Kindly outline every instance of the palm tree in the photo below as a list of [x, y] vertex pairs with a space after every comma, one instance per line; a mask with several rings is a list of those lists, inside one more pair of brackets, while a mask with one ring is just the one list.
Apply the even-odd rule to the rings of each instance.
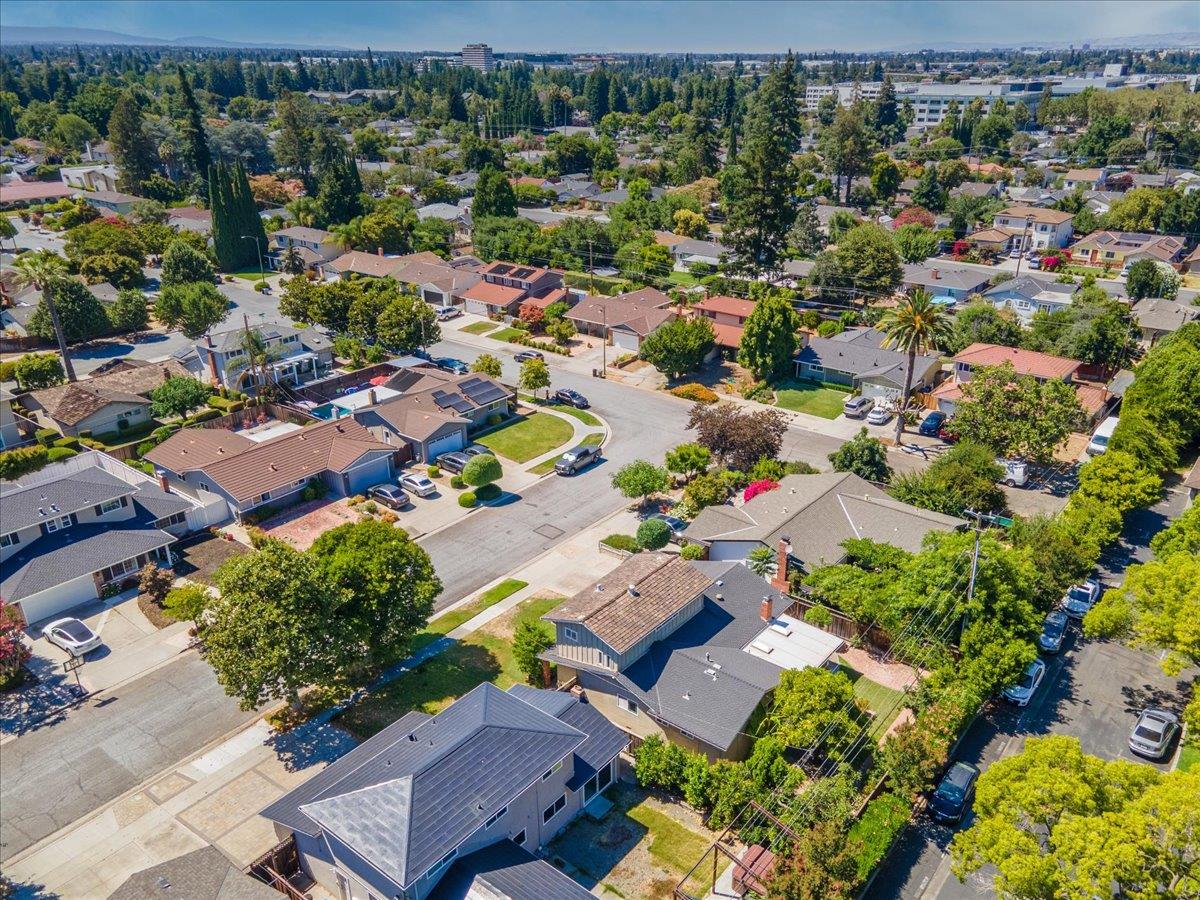
[[259, 331], [247, 326], [239, 342], [244, 354], [230, 359], [226, 364], [226, 370], [231, 372], [245, 368], [249, 368], [253, 384], [256, 386], [265, 385], [270, 371], [269, 362], [283, 355], [278, 349], [269, 347]]
[[286, 208], [296, 221], [298, 225], [307, 226], [313, 226], [319, 213], [319, 207], [314, 197], [303, 196], [296, 199], [286, 204]]
[[298, 275], [303, 273], [306, 267], [305, 263], [297, 247], [291, 245], [284, 252], [281, 257], [281, 265], [282, 269], [286, 274], [293, 275]]
[[949, 319], [944, 307], [934, 303], [931, 293], [922, 289], [915, 289], [904, 297], [897, 306], [887, 312], [879, 323], [879, 327], [886, 335], [882, 347], [892, 347], [908, 354], [904, 386], [897, 418], [895, 440], [898, 446], [904, 429], [905, 412], [911, 391], [916, 355], [931, 352], [950, 335]]
[[53, 300], [52, 289], [54, 281], [65, 276], [67, 272], [66, 260], [52, 251], [44, 249], [19, 256], [13, 263], [18, 285], [32, 285], [40, 291], [48, 312], [63, 361], [64, 371], [70, 383], [77, 380], [69, 355], [67, 344], [56, 305]]
[[771, 547], [760, 546], [751, 550], [747, 556], [746, 567], [754, 574], [763, 578], [773, 577], [777, 572], [778, 567], [775, 557], [775, 552]]
[[329, 229], [335, 242], [345, 251], [363, 245], [362, 217], [359, 216], [346, 223], [331, 225]]

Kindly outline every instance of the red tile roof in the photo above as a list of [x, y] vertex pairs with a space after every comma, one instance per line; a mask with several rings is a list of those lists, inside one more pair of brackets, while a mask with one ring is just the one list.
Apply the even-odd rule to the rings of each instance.
[[13, 182], [0, 185], [0, 203], [6, 204], [36, 200], [54, 199], [66, 197], [71, 195], [77, 190], [61, 182]]
[[1011, 363], [1018, 374], [1026, 374], [1045, 379], [1058, 378], [1065, 378], [1074, 374], [1082, 364], [1078, 361], [1039, 352], [985, 343], [973, 343], [954, 357], [955, 363], [965, 363], [975, 368], [1000, 365], [1006, 362]]
[[755, 307], [755, 301], [724, 295], [714, 295], [695, 305], [694, 309], [744, 318], [749, 318]]
[[712, 320], [708, 320], [716, 336], [716, 341], [719, 346], [731, 348], [739, 348], [744, 331], [743, 326], [719, 323]]
[[520, 288], [501, 285], [485, 281], [481, 281], [462, 294], [463, 300], [474, 300], [494, 306], [506, 307], [526, 295], [526, 291]]

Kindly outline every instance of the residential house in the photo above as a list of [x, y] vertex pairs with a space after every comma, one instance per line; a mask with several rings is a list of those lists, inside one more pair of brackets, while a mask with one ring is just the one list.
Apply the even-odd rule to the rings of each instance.
[[1060, 283], [1050, 277], [1023, 274], [1017, 277], [1001, 283], [983, 292], [983, 297], [996, 308], [1011, 310], [1024, 325], [1030, 324], [1036, 312], [1055, 312], [1070, 306], [1072, 297], [1079, 288], [1073, 283]]
[[243, 872], [240, 866], [234, 865], [220, 848], [206, 844], [197, 849], [132, 874], [109, 896], [109, 900], [139, 900], [172, 893], [175, 886], [186, 886], [188, 900], [279, 900], [280, 894], [272, 887]]
[[114, 159], [109, 142], [102, 140], [94, 143], [90, 141], [85, 142], [85, 147], [80, 158], [88, 162], [99, 163], [113, 163]]
[[535, 223], [543, 227], [555, 225], [571, 218], [570, 214], [545, 208], [535, 207], [518, 207], [517, 216]]
[[996, 198], [1000, 196], [1001, 185], [996, 183], [967, 181], [960, 184], [949, 192], [951, 197], [990, 198]]
[[379, 278], [388, 277], [395, 271], [405, 265], [409, 260], [407, 256], [385, 256], [379, 253], [369, 253], [362, 251], [349, 251], [336, 258], [323, 267], [326, 272], [346, 280], [352, 275]]
[[1052, 193], [1041, 186], [1008, 186], [1004, 192], [1007, 199], [1018, 205], [1040, 207], [1049, 206], [1055, 199]]
[[478, 172], [464, 172], [458, 174], [446, 176], [445, 180], [449, 184], [458, 189], [463, 196], [473, 196], [478, 182], [479, 176]]
[[676, 243], [669, 248], [677, 269], [685, 269], [689, 266], [696, 264], [701, 264], [715, 267], [719, 265], [723, 257], [729, 253], [729, 248], [715, 241], [699, 240], [689, 238]]
[[548, 189], [554, 191], [560, 204], [583, 200], [590, 200], [602, 192], [601, 186], [583, 174], [574, 176], [564, 176], [557, 181], [550, 184]]
[[182, 534], [214, 524], [222, 518], [215, 505], [186, 491], [172, 490], [159, 481], [100, 452], [88, 451], [20, 478], [16, 483], [0, 483], [0, 498], [4, 511], [0, 527], [0, 594], [19, 609], [26, 622], [41, 621], [103, 596], [109, 585], [123, 585], [150, 562], [167, 567], [173, 561], [168, 547]]
[[[886, 334], [874, 328], [858, 328], [847, 330], [830, 338], [809, 337], [794, 359], [797, 378], [849, 386], [874, 399], [892, 402], [900, 400], [909, 356], [899, 350], [883, 348]], [[936, 355], [916, 356], [912, 378], [912, 389], [918, 391], [931, 388], [941, 374], [941, 359]]]
[[1135, 323], [1141, 332], [1141, 341], [1147, 347], [1152, 346], [1161, 338], [1192, 322], [1200, 320], [1200, 307], [1160, 298], [1144, 298], [1134, 303], [1132, 313]]
[[[603, 209], [607, 209], [625, 202], [629, 199], [629, 192], [626, 187], [623, 186], [598, 193], [588, 198], [590, 202]], [[667, 191], [663, 188], [652, 186], [650, 190], [650, 199], [655, 200], [665, 195]]]
[[168, 210], [167, 224], [178, 232], [187, 231], [207, 235], [212, 231], [212, 215], [210, 210], [202, 209], [195, 207], [177, 207]]
[[1010, 232], [1013, 238], [1012, 246], [1019, 246], [1022, 251], [1031, 249], [1044, 250], [1064, 247], [1069, 244], [1073, 235], [1073, 215], [1059, 210], [1028, 206], [1011, 206], [997, 213], [993, 219], [993, 228]]
[[1007, 363], [1012, 365], [1017, 375], [1031, 376], [1040, 382], [1060, 380], [1073, 386], [1088, 423], [1095, 421], [1105, 413], [1114, 401], [1114, 395], [1103, 386], [1079, 379], [1084, 363], [1071, 359], [1024, 349], [984, 343], [973, 343], [955, 356], [953, 362], [953, 377], [931, 392], [939, 410], [951, 416], [957, 411], [957, 403], [963, 396], [963, 385], [970, 381], [974, 371], [981, 368], [998, 366]]
[[7, 388], [0, 386], [0, 450], [10, 449], [24, 442], [18, 426], [17, 416], [13, 408], [15, 397]]
[[1069, 191], [1073, 191], [1077, 189], [1090, 190], [1103, 190], [1107, 179], [1107, 170], [1103, 168], [1088, 168], [1086, 169], [1070, 169], [1063, 175], [1062, 182], [1063, 188]]
[[1184, 478], [1181, 486], [1187, 493], [1187, 497], [1189, 504], [1194, 503], [1200, 494], [1200, 459], [1198, 459]]
[[691, 310], [697, 315], [709, 319], [716, 335], [717, 345], [725, 349], [737, 350], [740, 346], [745, 324], [755, 307], [755, 301], [723, 295], [713, 295], [692, 306]]
[[342, 249], [330, 232], [320, 229], [296, 225], [270, 233], [266, 259], [268, 267], [274, 271], [282, 271], [287, 254], [290, 249], [295, 248], [307, 269], [319, 269], [326, 263], [338, 258], [342, 255]]
[[492, 316], [515, 316], [522, 302], [541, 297], [563, 288], [563, 278], [560, 272], [543, 268], [499, 261], [495, 261], [480, 269], [481, 281], [463, 293], [465, 311], [479, 315]]
[[541, 898], [584, 900], [591, 895], [556, 868], [532, 855], [561, 831], [616, 778], [616, 759], [630, 741], [589, 703], [573, 694], [515, 686], [507, 693], [486, 681], [434, 716], [413, 710], [264, 809], [261, 814], [274, 824], [277, 837], [294, 839], [301, 868], [327, 893], [345, 898]]
[[1123, 269], [1141, 259], [1150, 259], [1169, 265], [1175, 263], [1182, 254], [1185, 244], [1183, 238], [1143, 233], [1098, 230], [1088, 235], [1071, 246], [1070, 251], [1071, 262], [1078, 265]]
[[1200, 245], [1197, 246], [1182, 262], [1180, 271], [1191, 274], [1200, 272]]
[[72, 166], [65, 166], [59, 169], [59, 176], [63, 184], [84, 191], [97, 192], [101, 191], [116, 192], [119, 179], [119, 174], [115, 165], [109, 164], [100, 165]]
[[53, 202], [66, 197], [72, 196], [77, 192], [73, 188], [60, 182], [49, 182], [39, 181], [31, 182], [17, 181], [0, 183], [0, 208], [15, 208], [32, 204]]
[[543, 616], [555, 626], [555, 643], [541, 658], [556, 665], [559, 684], [574, 682], [595, 708], [635, 739], [657, 735], [713, 759], [744, 759], [753, 744], [748, 724], [773, 693], [784, 670], [826, 665], [844, 642], [787, 614], [791, 599], [738, 563], [687, 562], [676, 555], [642, 552], [629, 558], [615, 570]]
[[664, 324], [675, 318], [675, 313], [668, 308], [671, 301], [669, 296], [655, 288], [644, 288], [637, 291], [611, 296], [587, 296], [565, 314], [565, 318], [571, 321], [580, 333], [599, 336], [615, 347], [636, 353], [644, 339]]
[[444, 262], [433, 254], [428, 254], [438, 261], [415, 260], [393, 271], [391, 278], [415, 291], [427, 302], [436, 306], [461, 306], [464, 302], [463, 295], [482, 280], [482, 276], [469, 267], [458, 268]]
[[428, 204], [416, 210], [419, 220], [434, 218], [450, 223], [454, 229], [454, 235], [457, 240], [468, 240], [471, 234], [472, 222], [469, 208], [464, 205], [440, 202]]
[[[208, 334], [176, 357], [197, 377], [214, 385], [241, 390], [252, 390], [269, 377], [272, 381], [299, 384], [327, 375], [333, 364], [332, 342], [318, 331], [271, 323], [266, 323]], [[265, 366], [268, 371], [256, 371], [246, 350], [245, 341], [248, 330], [255, 333], [266, 347], [268, 356]]]
[[227, 502], [226, 519], [268, 505], [286, 505], [294, 501], [311, 480], [322, 481], [335, 498], [362, 493], [372, 485], [391, 480], [395, 474], [393, 457], [396, 449], [376, 439], [365, 427], [350, 419], [342, 419], [296, 428], [260, 441], [222, 428], [187, 428], [177, 432], [143, 457], [163, 472], [171, 484], [186, 485], [190, 490], [216, 494]]
[[925, 289], [936, 298], [948, 298], [956, 303], [964, 302], [968, 296], [984, 291], [989, 285], [989, 274], [979, 269], [949, 265], [939, 262], [924, 262], [904, 265], [903, 287], [907, 291], [917, 288]]
[[848, 539], [867, 538], [912, 552], [920, 551], [925, 536], [931, 532], [957, 530], [966, 524], [964, 520], [903, 503], [851, 472], [784, 476], [778, 489], [760, 494], [740, 506], [727, 504], [705, 508], [686, 528], [686, 539], [707, 546], [709, 560], [744, 561], [756, 547], [777, 548], [781, 540], [789, 544], [788, 563], [806, 572], [843, 562], [847, 555], [842, 545]]
[[[352, 411], [354, 419], [390, 447], [405, 448], [408, 459], [429, 463], [444, 453], [460, 450], [470, 442], [468, 435], [511, 414], [515, 395], [510, 389], [484, 373], [453, 375], [423, 366], [402, 370], [375, 388], [367, 389], [367, 403]], [[332, 401], [334, 407], [355, 402], [355, 394]]]
[[191, 373], [178, 360], [170, 359], [160, 363], [134, 363], [87, 379], [33, 391], [24, 397], [24, 404], [37, 418], [41, 427], [51, 427], [68, 436], [93, 435], [115, 435], [150, 423], [152, 419], [150, 393], [171, 377], [190, 377]]
[[144, 198], [113, 190], [97, 190], [89, 192], [75, 194], [77, 198], [81, 198], [95, 209], [102, 215], [115, 215], [128, 216], [132, 210], [134, 205]]

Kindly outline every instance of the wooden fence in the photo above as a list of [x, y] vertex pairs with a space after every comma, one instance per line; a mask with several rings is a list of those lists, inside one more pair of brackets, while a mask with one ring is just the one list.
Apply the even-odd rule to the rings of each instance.
[[806, 613], [815, 607], [822, 609], [828, 614], [830, 620], [828, 624], [808, 623], [844, 640], [852, 644], [866, 646], [882, 652], [888, 650], [891, 645], [891, 639], [884, 630], [876, 626], [863, 624], [835, 610], [803, 597], [793, 597], [793, 601], [786, 612], [793, 617], [807, 622]]

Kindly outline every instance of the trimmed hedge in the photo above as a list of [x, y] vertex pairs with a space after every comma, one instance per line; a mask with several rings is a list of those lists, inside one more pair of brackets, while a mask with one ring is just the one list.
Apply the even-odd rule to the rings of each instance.
[[38, 470], [45, 466], [48, 461], [49, 450], [44, 446], [43, 445], [24, 447], [0, 452], [0, 479], [9, 480], [14, 480], [24, 475]]
[[427, 476], [432, 479], [440, 478], [441, 472], [440, 467], [433, 465], [429, 465], [427, 468]]
[[197, 424], [202, 422], [220, 418], [224, 413], [216, 409], [206, 409], [198, 412], [182, 422], [184, 426]]
[[450, 486], [455, 489], [460, 490], [464, 489], [467, 485], [461, 475], [455, 473], [450, 480]]
[[65, 447], [53, 447], [47, 451], [47, 461], [52, 463], [70, 458], [76, 456], [78, 451]]
[[40, 428], [35, 431], [35, 438], [37, 442], [46, 447], [52, 446], [54, 441], [61, 436], [59, 432], [49, 428]]
[[637, 553], [642, 550], [636, 538], [632, 535], [620, 534], [612, 534], [602, 539], [601, 543], [618, 550], [622, 550], [632, 553]]
[[499, 486], [493, 483], [489, 483], [478, 488], [474, 491], [475, 495], [479, 501], [489, 501], [497, 499], [502, 495], [502, 491]]
[[77, 451], [81, 449], [81, 443], [79, 438], [71, 436], [65, 436], [53, 442], [53, 447], [66, 447]]
[[464, 491], [458, 498], [458, 504], [464, 508], [474, 508], [477, 504], [477, 497], [475, 493], [470, 491]]
[[683, 399], [701, 403], [710, 404], [718, 402], [719, 398], [715, 392], [706, 386], [696, 383], [688, 383], [669, 390], [672, 395]]
[[868, 878], [887, 853], [894, 841], [907, 824], [912, 811], [911, 806], [901, 797], [892, 793], [885, 793], [870, 802], [848, 833], [848, 845], [854, 847], [856, 840], [862, 841], [855, 855], [859, 878], [863, 880]]
[[529, 347], [537, 350], [566, 356], [570, 356], [570, 350], [553, 344], [537, 341], [523, 335], [513, 335], [508, 338], [508, 342], [511, 343]]

